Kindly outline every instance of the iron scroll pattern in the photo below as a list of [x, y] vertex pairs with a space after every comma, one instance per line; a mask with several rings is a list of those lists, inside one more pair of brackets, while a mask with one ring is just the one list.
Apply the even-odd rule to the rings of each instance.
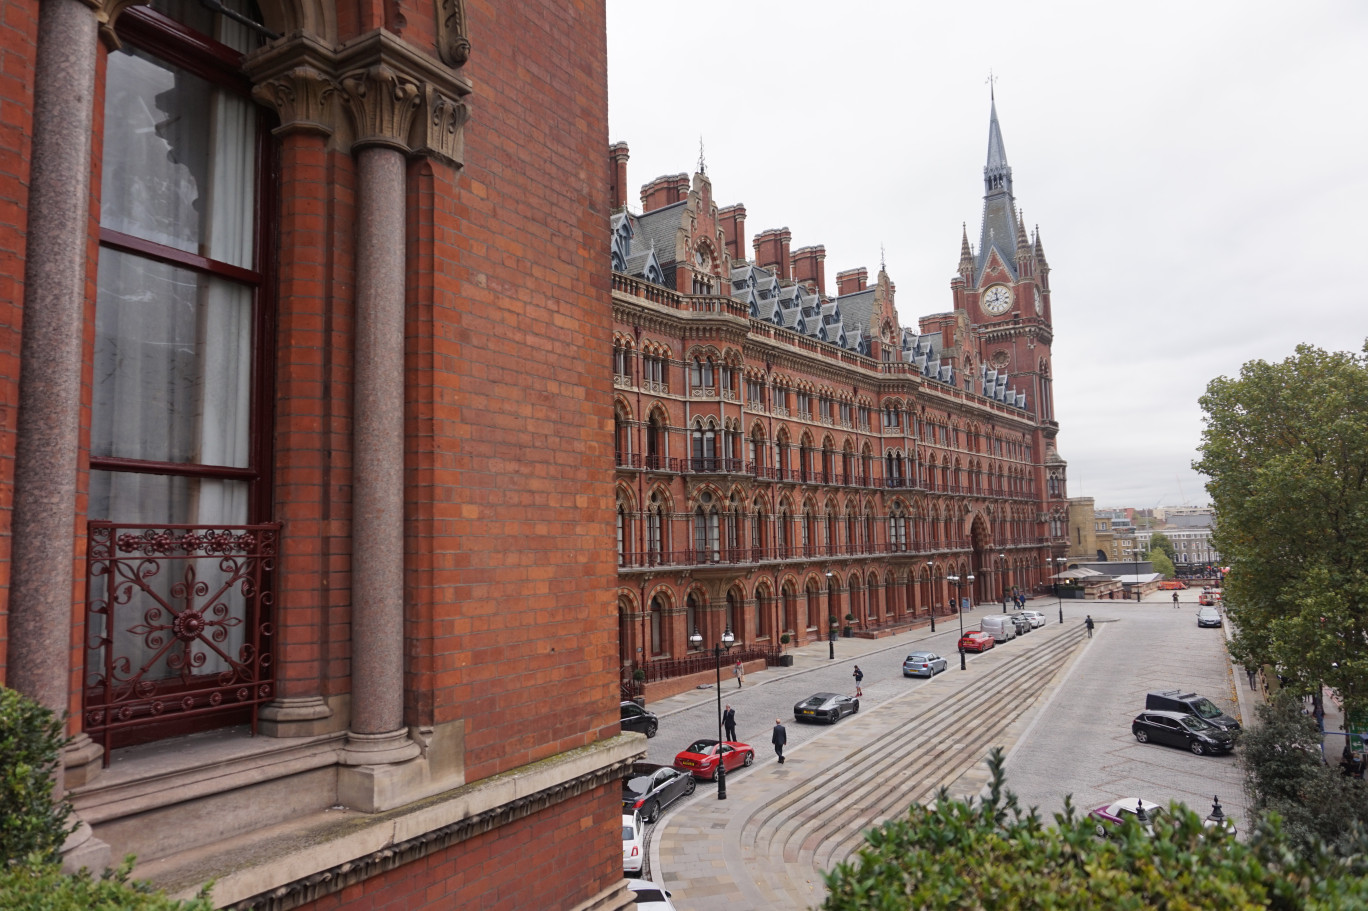
[[274, 595], [268, 586], [276, 561], [280, 526], [276, 524], [233, 526], [137, 525], [91, 522], [88, 530], [86, 619], [87, 641], [86, 684], [83, 689], [84, 732], [104, 744], [106, 766], [115, 736], [123, 730], [186, 718], [247, 710], [255, 734], [258, 706], [274, 697], [272, 645]]

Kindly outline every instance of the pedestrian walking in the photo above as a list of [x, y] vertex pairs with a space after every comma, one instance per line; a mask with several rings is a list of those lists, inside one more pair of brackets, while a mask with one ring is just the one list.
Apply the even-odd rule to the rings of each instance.
[[1179, 595], [1177, 591], [1174, 591], [1172, 595], [1172, 600], [1174, 609], [1178, 609], [1180, 605], [1179, 604]]
[[733, 742], [737, 740], [736, 727], [736, 718], [734, 709], [729, 705], [727, 705], [723, 714], [723, 724], [725, 732], [725, 739]]
[[780, 765], [785, 762], [783, 750], [787, 740], [786, 730], [780, 719], [776, 719], [772, 734], [772, 742]]
[[733, 668], [733, 673], [737, 681], [738, 688], [742, 688], [744, 677], [744, 667], [742, 662], [738, 659]]
[[1089, 613], [1086, 618], [1085, 624], [1089, 638], [1093, 638], [1094, 622]]
[[854, 678], [856, 686], [856, 697], [862, 696], [862, 682], [864, 675], [858, 665], [855, 664], [852, 675]]
[[1250, 666], [1245, 668], [1246, 670], [1249, 687], [1252, 690], [1256, 689], [1257, 668]]

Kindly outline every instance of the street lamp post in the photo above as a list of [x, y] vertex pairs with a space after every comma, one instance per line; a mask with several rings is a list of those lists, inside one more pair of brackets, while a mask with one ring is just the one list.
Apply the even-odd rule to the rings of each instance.
[[937, 599], [937, 595], [934, 590], [934, 562], [927, 562], [926, 564], [930, 570], [931, 578], [931, 588], [932, 588], [930, 609], [931, 627], [931, 632], [936, 633], [935, 620], [935, 610]]
[[825, 573], [828, 580], [828, 603], [829, 625], [828, 637], [829, 643], [829, 660], [834, 660], [834, 644], [836, 640], [836, 632], [835, 625], [829, 621], [835, 618], [831, 612], [832, 596], [831, 589], [833, 574], [830, 570]]
[[[1000, 566], [1000, 575], [999, 584], [1005, 594], [1007, 590], [1008, 584], [1007, 559], [1005, 553], [999, 554]], [[991, 591], [985, 594], [991, 595]], [[1004, 598], [1004, 608], [1006, 603]]]
[[1059, 612], [1059, 622], [1061, 625], [1064, 621], [1062, 609], [1062, 595], [1059, 588], [1058, 572], [1063, 569], [1063, 564], [1067, 563], [1067, 557], [1055, 557], [1054, 561], [1056, 565], [1056, 574], [1054, 574], [1054, 585], [1057, 597]]
[[961, 606], [961, 600], [963, 588], [966, 583], [971, 586], [975, 578], [973, 574], [968, 574], [962, 578], [956, 575], [947, 576], [947, 580], [957, 589], [957, 608], [956, 612], [959, 618], [960, 642], [958, 649], [962, 671], [967, 669], [966, 657], [962, 642], [964, 636], [963, 621], [963, 611]]
[[1140, 554], [1138, 537], [1133, 543], [1133, 554], [1135, 570], [1134, 581], [1135, 587], [1136, 601], [1139, 602], [1142, 600], [1141, 588], [1139, 579], [1138, 568]]
[[[720, 679], [721, 656], [730, 649], [735, 641], [735, 636], [728, 625], [720, 641], [714, 648], [716, 671], [717, 709], [718, 726], [717, 753], [718, 762], [717, 771], [718, 790], [717, 795], [719, 800], [727, 799], [725, 780], [726, 773], [723, 749], [722, 701]], [[690, 642], [696, 649], [701, 647], [703, 638], [696, 626], [689, 638]]]

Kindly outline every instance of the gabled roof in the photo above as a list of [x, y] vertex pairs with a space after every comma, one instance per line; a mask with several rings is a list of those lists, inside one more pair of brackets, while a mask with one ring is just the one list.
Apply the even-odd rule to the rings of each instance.
[[639, 244], [656, 251], [657, 259], [663, 268], [674, 264], [676, 260], [676, 248], [677, 232], [681, 229], [682, 211], [688, 200], [681, 200], [636, 217], [639, 231], [633, 245]]

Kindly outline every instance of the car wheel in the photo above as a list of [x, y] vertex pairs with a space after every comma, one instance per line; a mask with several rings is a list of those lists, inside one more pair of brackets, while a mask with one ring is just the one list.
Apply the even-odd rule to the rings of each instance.
[[654, 737], [658, 730], [658, 722], [654, 721], [649, 722], [644, 732], [648, 739]]
[[718, 771], [720, 767], [720, 762], [719, 765], [714, 767], [709, 780], [715, 782], [718, 780]]
[[1134, 731], [1134, 735], [1139, 743], [1147, 743], [1149, 738], [1147, 732], [1143, 730]]
[[851, 714], [858, 713], [859, 709], [859, 703], [860, 702], [856, 701], [852, 709]]
[[1098, 837], [1103, 838], [1107, 838], [1107, 831], [1104, 825], [1098, 823], [1095, 828], [1096, 833]]
[[653, 801], [647, 805], [646, 812], [642, 817], [643, 823], [652, 824], [659, 818], [660, 807], [657, 801]]
[[689, 796], [693, 794], [696, 788], [696, 779], [690, 776], [683, 792], [684, 796]]
[[753, 764], [754, 760], [754, 756], [753, 752], [747, 752], [744, 757], [743, 762], [743, 767], [749, 767]]
[[1190, 749], [1193, 754], [1198, 755], [1203, 755], [1205, 751], [1204, 746], [1199, 740], [1193, 740], [1190, 744]]

